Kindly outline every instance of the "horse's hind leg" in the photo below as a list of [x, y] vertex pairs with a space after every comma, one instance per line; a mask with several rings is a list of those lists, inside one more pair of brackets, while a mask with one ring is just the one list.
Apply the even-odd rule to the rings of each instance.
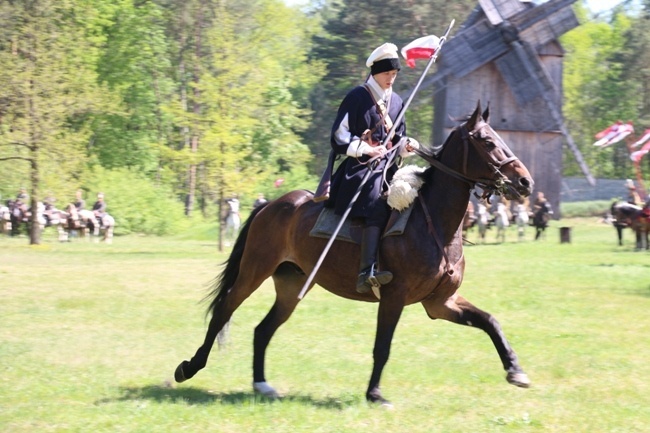
[[288, 320], [299, 302], [298, 295], [307, 278], [298, 268], [291, 264], [285, 263], [279, 267], [274, 274], [273, 278], [276, 289], [276, 299], [273, 306], [266, 316], [255, 329], [254, 336], [253, 379], [254, 390], [266, 396], [274, 398], [278, 396], [276, 390], [267, 383], [265, 375], [265, 358], [266, 350], [273, 336], [279, 327]]
[[422, 301], [422, 303], [428, 315], [433, 319], [439, 318], [458, 324], [474, 327], [485, 331], [491, 339], [502, 362], [504, 369], [507, 373], [507, 381], [512, 384], [521, 387], [526, 387], [530, 386], [530, 380], [519, 364], [518, 359], [514, 351], [509, 344], [498, 322], [491, 314], [476, 307], [461, 296], [458, 296], [453, 299], [448, 299], [446, 303], [441, 303], [434, 299]]
[[189, 361], [183, 361], [177, 368], [175, 372], [175, 380], [180, 383], [193, 377], [197, 372], [205, 367], [215, 340], [222, 329], [229, 321], [235, 310], [263, 283], [266, 278], [272, 274], [274, 267], [270, 262], [260, 258], [257, 262], [255, 257], [241, 261], [241, 267], [248, 271], [239, 273], [231, 287], [223, 287], [221, 291], [224, 295], [221, 300], [214, 307], [203, 344]]

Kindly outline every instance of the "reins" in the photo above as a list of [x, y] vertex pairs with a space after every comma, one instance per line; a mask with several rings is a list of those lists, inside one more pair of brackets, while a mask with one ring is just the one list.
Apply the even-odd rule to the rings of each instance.
[[[496, 191], [505, 192], [509, 180], [499, 171], [502, 167], [518, 159], [502, 141], [499, 146], [507, 156], [504, 160], [498, 160], [482, 146], [477, 141], [469, 131], [465, 123], [459, 126], [463, 147], [462, 173], [442, 163], [439, 159], [431, 157], [419, 149], [414, 149], [415, 153], [436, 168], [449, 175], [468, 184], [470, 189], [474, 189], [478, 185], [483, 191], [483, 199]], [[496, 179], [473, 178], [467, 175], [468, 169], [469, 148], [470, 142], [479, 154], [490, 166]], [[434, 239], [443, 256], [445, 272], [449, 278], [453, 275], [454, 269], [442, 241], [433, 224], [432, 218], [422, 194], [418, 191], [418, 197], [425, 216], [428, 232]], [[479, 133], [486, 124], [474, 132]], [[449, 143], [445, 142], [441, 154]]]
[[[474, 137], [474, 133], [470, 133], [465, 122], [458, 127], [463, 145], [463, 172], [458, 171], [449, 167], [441, 162], [438, 158], [432, 157], [419, 149], [414, 149], [415, 153], [424, 159], [436, 168], [449, 175], [468, 184], [471, 189], [475, 189], [477, 185], [484, 191], [480, 198], [484, 198], [488, 197], [495, 192], [505, 193], [508, 188], [509, 181], [506, 176], [501, 173], [500, 169], [504, 166], [518, 159], [506, 145], [502, 142], [499, 146], [507, 156], [504, 160], [498, 160], [489, 152], [479, 145]], [[469, 146], [470, 142], [476, 150], [490, 166], [496, 179], [474, 178], [467, 175], [468, 168]], [[442, 153], [448, 144], [446, 142], [441, 153]], [[487, 124], [475, 131], [478, 132]]]

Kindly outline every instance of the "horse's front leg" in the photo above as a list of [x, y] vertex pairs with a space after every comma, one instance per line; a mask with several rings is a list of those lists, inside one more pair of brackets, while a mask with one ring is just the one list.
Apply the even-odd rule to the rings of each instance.
[[509, 383], [521, 387], [530, 387], [530, 380], [519, 364], [518, 359], [514, 351], [508, 342], [497, 320], [490, 314], [478, 308], [465, 299], [459, 294], [443, 303], [438, 300], [433, 299], [423, 301], [422, 303], [428, 315], [433, 319], [439, 318], [447, 320], [454, 323], [474, 327], [485, 331], [491, 339], [497, 351], [507, 375], [506, 378]]
[[397, 325], [404, 307], [404, 298], [393, 288], [388, 288], [383, 290], [379, 306], [378, 313], [377, 327], [373, 352], [373, 368], [368, 388], [366, 394], [366, 398], [369, 402], [376, 403], [387, 406], [391, 406], [391, 403], [383, 397], [380, 388], [380, 381], [382, 372], [389, 358], [392, 340]]

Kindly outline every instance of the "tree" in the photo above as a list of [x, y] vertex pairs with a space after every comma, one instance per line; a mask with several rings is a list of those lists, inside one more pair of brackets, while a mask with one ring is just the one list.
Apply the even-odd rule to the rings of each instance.
[[[0, 79], [4, 85], [0, 87], [0, 162], [6, 166], [12, 161], [28, 163], [32, 216], [35, 221], [42, 184], [59, 177], [72, 181], [85, 162], [84, 151], [90, 132], [84, 119], [99, 105], [95, 74], [92, 67], [97, 50], [88, 42], [87, 33], [93, 23], [94, 5], [87, 2], [44, 0], [36, 0], [29, 2], [3, 2], [0, 11], [3, 24], [0, 41]], [[31, 225], [30, 244], [40, 244], [40, 232], [36, 223]]]

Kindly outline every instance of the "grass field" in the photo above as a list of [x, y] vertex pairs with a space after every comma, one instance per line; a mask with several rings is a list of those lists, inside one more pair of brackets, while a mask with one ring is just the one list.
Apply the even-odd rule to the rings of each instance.
[[[407, 308], [397, 329], [390, 360], [383, 374], [382, 391], [396, 405], [393, 411], [367, 405], [364, 395], [371, 369], [376, 305], [346, 301], [321, 290], [312, 291], [270, 344], [267, 359], [267, 378], [285, 397], [272, 403], [251, 393], [252, 331], [270, 308], [274, 293], [270, 280], [234, 314], [229, 345], [223, 351], [214, 350], [206, 368], [188, 382], [176, 386], [168, 384], [178, 363], [192, 355], [203, 339], [205, 327], [203, 296], [226, 256], [217, 252], [216, 242], [180, 238], [116, 237], [112, 245], [75, 242], [60, 244], [47, 234], [42, 245], [30, 247], [26, 239], [0, 238], [0, 432], [446, 432], [650, 432], [650, 251], [634, 252], [629, 231], [625, 247], [616, 246], [614, 229], [593, 219], [554, 220], [544, 240], [518, 242], [513, 228], [506, 243], [468, 246], [466, 276], [460, 293], [498, 319], [534, 385], [525, 390], [507, 384], [497, 355], [487, 335], [477, 330], [427, 318], [420, 305]], [[571, 226], [572, 243], [560, 244], [558, 226]], [[491, 242], [497, 233], [488, 233]]]

